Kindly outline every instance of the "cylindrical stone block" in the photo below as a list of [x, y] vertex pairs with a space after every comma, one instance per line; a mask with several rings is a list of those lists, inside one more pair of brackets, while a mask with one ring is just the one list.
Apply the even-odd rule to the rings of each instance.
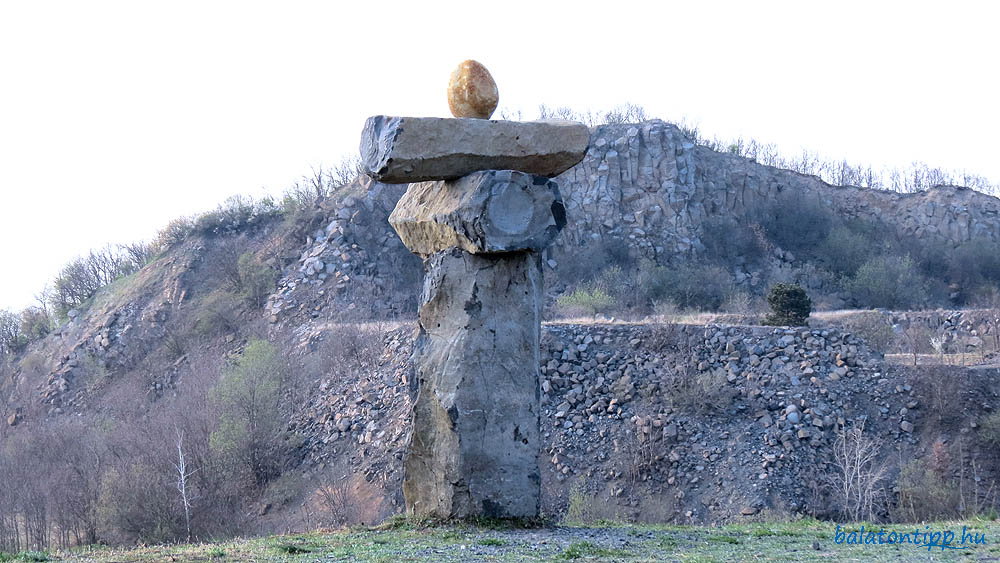
[[473, 173], [453, 181], [424, 182], [411, 184], [389, 217], [390, 223], [410, 251], [424, 256], [453, 247], [459, 247], [473, 254], [502, 253], [524, 251], [541, 251], [551, 243], [566, 224], [566, 216], [558, 186], [553, 179], [511, 170], [488, 170]]

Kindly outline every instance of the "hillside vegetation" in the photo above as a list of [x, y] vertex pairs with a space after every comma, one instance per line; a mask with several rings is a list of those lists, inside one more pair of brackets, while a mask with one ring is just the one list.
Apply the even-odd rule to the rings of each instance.
[[[839, 188], [797, 173], [831, 175], [839, 168], [808, 157], [794, 163], [751, 143], [695, 145], [698, 133], [653, 120], [635, 126], [642, 109], [626, 105], [595, 122], [589, 158], [561, 178], [573, 226], [544, 258], [548, 308], [542, 354], [543, 502], [547, 515], [593, 523], [605, 519], [683, 524], [810, 517], [907, 521], [974, 517], [997, 509], [1000, 431], [998, 378], [990, 360], [1000, 347], [1000, 253], [994, 197], [929, 183], [964, 181], [927, 168], [894, 184], [858, 167], [840, 166], [841, 180], [866, 188]], [[66, 265], [32, 308], [0, 315], [0, 551], [15, 552], [97, 544], [156, 544], [380, 522], [401, 510], [400, 474], [409, 426], [409, 356], [422, 266], [390, 230], [385, 218], [405, 188], [358, 178], [350, 162], [299, 181], [282, 199], [233, 197], [209, 213], [173, 221], [152, 242], [99, 249]], [[253, 541], [122, 553], [98, 548], [86, 557], [295, 556], [296, 545], [327, 555], [359, 548], [374, 559], [465, 548], [492, 555], [483, 530], [447, 528], [432, 534], [456, 534], [441, 546], [415, 542], [410, 531], [388, 530]], [[697, 546], [726, 551], [758, 541], [749, 528], [734, 528], [718, 541], [705, 529], [637, 528], [568, 533], [531, 551], [533, 557], [654, 557]], [[808, 328], [761, 328], [766, 291], [778, 283], [805, 289], [815, 311], [854, 307], [897, 309], [812, 317]], [[900, 366], [885, 360], [884, 353], [957, 358], [981, 366]], [[514, 559], [536, 540], [503, 536], [513, 549], [496, 553]], [[844, 466], [849, 452], [872, 454], [862, 466]], [[917, 309], [970, 307], [977, 311], [922, 313]], [[828, 525], [807, 521], [809, 541]], [[713, 324], [683, 322], [708, 310]], [[863, 482], [844, 483], [851, 468], [865, 474]], [[987, 191], [994, 187], [970, 175], [965, 181]], [[888, 185], [907, 194], [877, 191]]]

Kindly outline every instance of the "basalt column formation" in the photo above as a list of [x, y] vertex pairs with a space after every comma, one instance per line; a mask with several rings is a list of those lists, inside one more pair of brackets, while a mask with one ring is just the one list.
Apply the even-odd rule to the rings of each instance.
[[590, 132], [583, 124], [565, 121], [514, 122], [488, 119], [497, 105], [497, 89], [487, 70], [475, 61], [464, 61], [451, 76], [448, 102], [456, 118], [369, 117], [360, 140], [365, 172], [381, 182], [410, 184], [388, 219], [408, 249], [423, 257], [425, 272], [419, 310], [419, 330], [413, 356], [413, 428], [404, 464], [404, 497], [409, 515], [448, 518], [480, 517], [535, 517], [539, 510], [539, 336], [543, 295], [541, 253], [567, 224], [559, 188], [551, 178], [581, 161], [587, 150]]

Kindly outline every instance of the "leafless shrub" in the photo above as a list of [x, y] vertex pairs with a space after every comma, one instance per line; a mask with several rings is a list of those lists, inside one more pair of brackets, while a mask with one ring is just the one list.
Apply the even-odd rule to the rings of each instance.
[[523, 121], [523, 113], [520, 109], [503, 108], [499, 108], [496, 115], [499, 116], [499, 119], [511, 121]]
[[132, 264], [140, 268], [150, 262], [161, 250], [155, 242], [149, 243], [140, 241], [135, 243], [123, 244], [118, 246], [119, 251], [125, 255]]
[[915, 367], [918, 363], [918, 356], [930, 348], [930, 339], [933, 333], [926, 325], [915, 321], [911, 321], [904, 325], [896, 327], [894, 330], [897, 336], [898, 348], [901, 352], [910, 354], [912, 358], [912, 362]]
[[321, 366], [339, 380], [357, 380], [361, 374], [374, 371], [383, 351], [382, 345], [385, 327], [377, 323], [369, 325], [358, 323], [340, 323], [331, 326], [328, 332], [324, 334], [315, 355]]
[[871, 349], [881, 353], [886, 353], [895, 340], [896, 335], [885, 314], [874, 311], [868, 311], [849, 317], [843, 324], [845, 329], [861, 337]]
[[357, 503], [353, 495], [349, 475], [344, 475], [338, 479], [328, 475], [319, 482], [317, 489], [321, 505], [330, 524], [337, 526], [344, 525], [357, 520]]
[[175, 428], [177, 440], [176, 444], [177, 456], [177, 460], [174, 467], [177, 472], [176, 488], [179, 494], [184, 511], [186, 535], [186, 541], [190, 542], [191, 536], [191, 510], [192, 504], [197, 498], [193, 493], [189, 484], [190, 479], [198, 469], [190, 469], [184, 450], [183, 434], [179, 428]]
[[631, 103], [627, 103], [616, 107], [606, 112], [603, 117], [604, 124], [640, 123], [649, 119], [648, 115], [642, 106]]
[[662, 322], [648, 325], [648, 335], [645, 340], [645, 345], [648, 349], [657, 351], [661, 353], [678, 350], [680, 345], [681, 335], [679, 326], [673, 324]]
[[357, 178], [364, 173], [361, 158], [357, 155], [343, 157], [339, 163], [331, 169], [328, 176], [330, 185], [334, 188], [344, 186], [351, 183]]
[[662, 441], [654, 441], [650, 435], [644, 434], [640, 427], [633, 426], [626, 434], [622, 445], [627, 462], [626, 473], [632, 486], [650, 477], [655, 468], [656, 463], [661, 460]]
[[867, 520], [874, 521], [883, 514], [886, 504], [885, 480], [887, 471], [885, 463], [878, 459], [881, 445], [878, 440], [864, 434], [864, 424], [859, 424], [838, 434], [834, 446], [834, 458], [837, 470], [834, 488], [840, 498], [844, 515], [851, 521]]
[[967, 391], [971, 382], [969, 373], [965, 370], [959, 370], [943, 366], [921, 366], [914, 370], [914, 393], [921, 403], [935, 419], [939, 423], [959, 419], [963, 414], [961, 409], [954, 409], [955, 401]]
[[71, 309], [80, 306], [97, 293], [103, 287], [108, 285], [121, 277], [134, 273], [144, 266], [153, 253], [151, 246], [140, 243], [132, 245], [113, 247], [109, 245], [102, 249], [91, 251], [87, 256], [79, 258], [65, 265], [56, 276], [50, 295], [50, 303], [57, 315], [62, 316]]
[[721, 369], [714, 369], [702, 371], [686, 366], [678, 365], [676, 369], [666, 371], [662, 377], [661, 384], [666, 400], [671, 406], [687, 412], [700, 413], [717, 412], [725, 410], [731, 403], [736, 393], [733, 387], [728, 381], [726, 372]]
[[939, 440], [932, 445], [930, 456], [915, 458], [901, 465], [900, 472], [896, 486], [899, 492], [893, 514], [894, 519], [898, 521], [917, 522], [957, 517], [960, 513], [960, 498], [959, 491], [951, 481], [949, 474], [952, 462], [950, 449], [943, 441]]
[[162, 250], [167, 250], [184, 241], [187, 237], [194, 229], [194, 221], [187, 217], [182, 217], [170, 221], [166, 226], [159, 230], [153, 241], [153, 246]]

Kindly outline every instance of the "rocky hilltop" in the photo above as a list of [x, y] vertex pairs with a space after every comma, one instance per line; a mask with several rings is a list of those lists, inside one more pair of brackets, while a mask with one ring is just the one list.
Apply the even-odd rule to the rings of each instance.
[[583, 162], [559, 176], [571, 220], [561, 242], [565, 251], [603, 237], [624, 237], [649, 257], [699, 251], [701, 228], [707, 219], [719, 216], [739, 221], [773, 201], [781, 193], [794, 192], [817, 201], [844, 217], [868, 219], [886, 223], [902, 236], [942, 240], [955, 245], [979, 236], [996, 241], [1000, 235], [1000, 200], [965, 188], [942, 186], [912, 195], [848, 186], [832, 186], [815, 177], [756, 163], [746, 158], [722, 153], [695, 144], [675, 126], [656, 119], [635, 125], [604, 125], [593, 130], [590, 148]]
[[[564, 286], [577, 281], [557, 265], [590, 259], [596, 248], [613, 246], [627, 252], [631, 260], [645, 258], [663, 264], [710, 253], [703, 243], [707, 223], [745, 225], [756, 221], [757, 215], [783, 196], [821, 206], [841, 222], [864, 221], [873, 226], [876, 238], [903, 240], [906, 244], [947, 249], [975, 240], [1000, 242], [1000, 199], [970, 189], [943, 185], [911, 195], [851, 186], [832, 186], [815, 177], [756, 163], [744, 157], [721, 153], [695, 144], [675, 125], [656, 120], [633, 125], [603, 125], [592, 130], [590, 147], [583, 161], [557, 177], [567, 210], [568, 225], [545, 254], [552, 286]], [[406, 185], [384, 184], [360, 176], [330, 210], [325, 228], [314, 230], [295, 270], [288, 271], [267, 311], [274, 319], [300, 304], [295, 292], [310, 286], [334, 287], [341, 292], [351, 283], [392, 294], [392, 299], [378, 302], [394, 311], [413, 311], [415, 303], [416, 281], [400, 284], [401, 262], [414, 263], [386, 221]], [[786, 249], [772, 248], [767, 264], [754, 266], [738, 261], [726, 265], [735, 282], [760, 291], [766, 279], [798, 282], [816, 291], [833, 293], [837, 289], [804, 258], [798, 258]]]
[[[217, 534], [305, 527], [318, 522], [326, 500], [340, 512], [321, 523], [373, 522], [400, 510], [402, 454], [410, 428], [413, 330], [422, 267], [388, 225], [388, 217], [407, 187], [360, 177], [294, 217], [273, 217], [251, 227], [189, 234], [133, 275], [106, 287], [46, 336], [0, 362], [0, 444], [26, 456], [59, 455], [64, 448], [29, 448], [53, 429], [74, 428], [88, 448], [105, 439], [116, 455], [101, 457], [84, 484], [54, 471], [44, 474], [52, 483], [86, 489], [97, 504], [139, 451], [167, 453], [141, 462], [168, 492], [174, 488], [172, 435], [148, 448], [143, 441], [172, 430], [181, 411], [191, 446], [210, 460], [210, 437], [220, 423], [209, 399], [218, 381], [256, 339], [273, 343], [289, 374], [281, 405], [283, 440], [282, 477], [257, 485], [261, 496], [231, 496], [238, 528], [212, 527], [226, 518], [204, 511], [195, 527]], [[980, 424], [1000, 406], [996, 368], [948, 366], [913, 369], [888, 361], [880, 350], [838, 319], [803, 329], [761, 328], [746, 316], [726, 325], [638, 323], [544, 324], [542, 333], [542, 509], [546, 514], [691, 522], [735, 520], [793, 514], [828, 515], [845, 509], [831, 488], [839, 433], [862, 424], [878, 442], [894, 492], [917, 490], [923, 478], [962, 483], [962, 492], [984, 502], [1000, 471], [1000, 462]], [[1000, 243], [1000, 200], [968, 189], [944, 186], [909, 195], [836, 185], [696, 145], [672, 124], [651, 122], [596, 127], [585, 160], [557, 177], [568, 214], [567, 226], [543, 255], [548, 302], [596, 271], [579, 266], [614, 249], [619, 263], [648, 262], [668, 270], [716, 251], [712, 229], [720, 223], [735, 233], [785, 196], [825, 209], [840, 222], [865, 221], [874, 234], [946, 250], [976, 240]], [[963, 349], [995, 346], [999, 314], [985, 310], [961, 314], [905, 312], [882, 315], [902, 330], [923, 326]], [[720, 270], [739, 284], [760, 289], [772, 278], [803, 282], [813, 293], [827, 290], [810, 257], [773, 246], [762, 264], [733, 259]], [[267, 286], [251, 299], [236, 288], [242, 261], [259, 267]], [[180, 529], [171, 496], [151, 507], [172, 516], [163, 529]], [[16, 512], [33, 503], [0, 492], [0, 505]], [[161, 540], [134, 530], [118, 531], [127, 539]], [[76, 467], [68, 460], [44, 458], [47, 467]], [[37, 496], [54, 511], [63, 495], [46, 496]], [[14, 480], [20, 458], [0, 467]], [[931, 469], [912, 468], [908, 462], [934, 458]], [[984, 490], [969, 493], [971, 473]]]

